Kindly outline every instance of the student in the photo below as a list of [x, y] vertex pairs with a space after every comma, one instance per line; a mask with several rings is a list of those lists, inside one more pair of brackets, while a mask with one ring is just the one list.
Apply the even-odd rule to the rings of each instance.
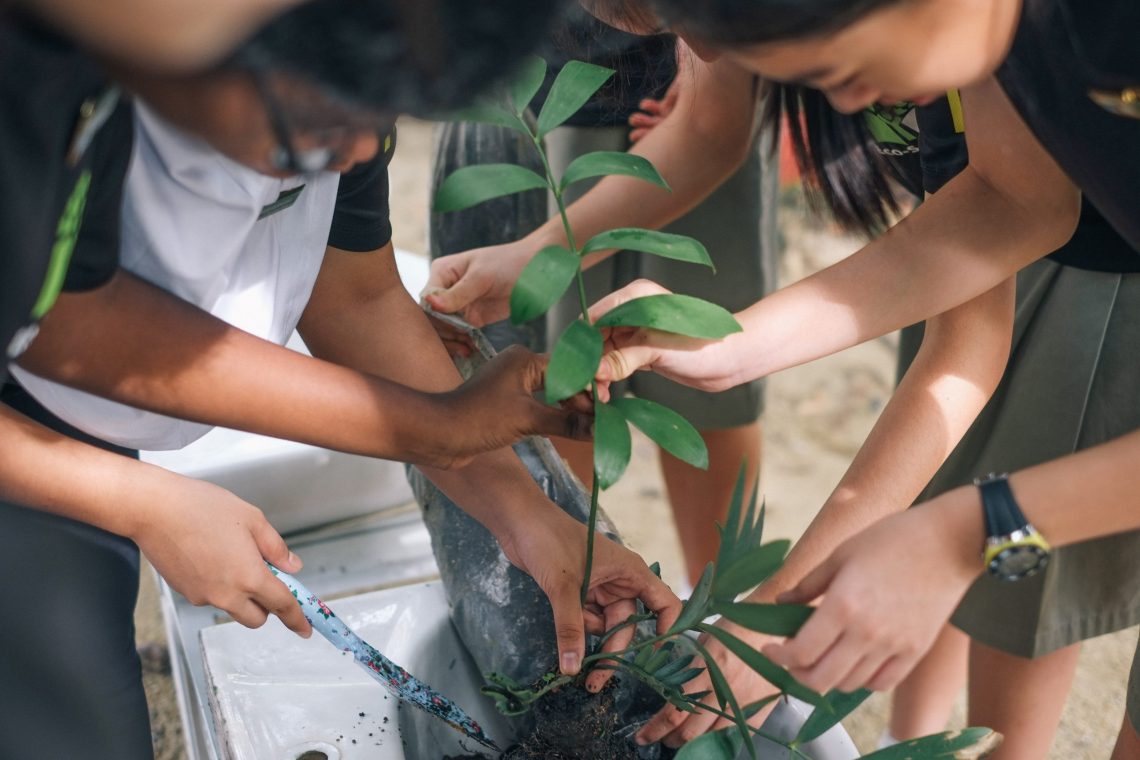
[[[925, 97], [943, 87], [962, 86], [971, 164], [939, 193], [895, 229], [848, 260], [745, 311], [746, 334], [716, 347], [702, 347], [656, 336], [618, 336], [621, 350], [599, 373], [606, 380], [645, 365], [690, 382], [715, 386], [812, 358], [821, 344], [851, 344], [974, 295], [1066, 240], [1077, 217], [1068, 179], [1052, 162], [1059, 162], [1123, 236], [1136, 247], [1134, 178], [1140, 153], [1140, 125], [1129, 117], [1127, 83], [1140, 80], [1134, 45], [1116, 44], [1111, 31], [1128, 28], [1132, 5], [1106, 2], [1080, 6], [1030, 0], [1024, 3], [870, 3], [857, 8], [813, 2], [808, 14], [791, 13], [785, 4], [660, 4], [667, 16], [691, 37], [768, 77], [803, 81], [823, 89], [835, 106], [851, 111], [871, 101]], [[803, 601], [828, 591], [817, 613], [793, 641], [767, 650], [815, 688], [890, 687], [910, 669], [978, 573], [976, 554], [984, 539], [979, 491], [969, 486], [948, 491], [920, 508], [885, 520], [845, 544], [787, 600]], [[1012, 475], [1013, 492], [1029, 520], [1057, 547], [1137, 527], [1140, 521], [1129, 507], [1137, 433], [1130, 433], [1106, 444]], [[1134, 694], [1116, 756], [1137, 754]], [[801, 320], [826, 338], [794, 339]], [[903, 258], [906, 248], [922, 249], [923, 257]], [[987, 486], [987, 495], [1003, 487], [1000, 479]], [[652, 291], [642, 286], [617, 298]], [[1071, 504], [1087, 504], [1078, 518]], [[1000, 509], [989, 495], [987, 509]]]
[[[132, 544], [75, 522], [55, 520], [45, 515], [5, 504], [3, 537], [15, 545], [5, 552], [6, 578], [24, 580], [24, 597], [45, 615], [62, 615], [57, 625], [41, 617], [36, 637], [15, 626], [5, 638], [5, 663], [15, 671], [3, 681], [5, 714], [26, 717], [10, 746], [28, 747], [31, 755], [56, 742], [59, 756], [146, 756], [150, 740], [129, 627], [138, 554]], [[202, 383], [215, 394], [215, 414], [222, 417], [255, 417], [263, 400], [258, 394], [272, 388], [273, 369], [281, 370], [298, 401], [321, 404], [341, 405], [354, 421], [384, 423], [384, 416], [376, 414], [379, 382], [333, 370], [327, 365], [279, 350], [214, 321], [129, 277], [121, 275], [110, 284], [87, 293], [63, 295], [42, 322], [39, 336], [20, 359], [38, 371], [65, 366], [58, 374], [73, 374], [72, 381], [112, 389], [115, 396], [128, 401], [136, 394], [161, 411], [180, 413], [181, 392], [199, 388], [195, 402], [202, 405]], [[471, 486], [478, 474], [494, 481], [484, 489], [487, 505], [499, 496], [494, 512], [484, 512], [485, 521], [497, 524], [525, 522], [513, 513], [528, 506], [525, 520], [535, 517], [534, 530], [521, 530], [506, 548], [514, 561], [537, 576], [542, 587], [566, 591], [554, 601], [556, 610], [577, 605], [577, 586], [553, 565], [583, 566], [575, 550], [585, 542], [565, 540], [567, 534], [581, 533], [581, 525], [565, 525], [525, 489], [535, 490], [523, 470], [520, 484], [517, 466], [498, 456], [458, 474], [440, 474]], [[645, 588], [648, 603], [664, 610], [666, 620], [675, 602], [639, 559], [609, 542], [602, 542], [600, 571], [595, 574], [597, 599], [618, 612]], [[245, 144], [262, 162], [298, 158], [296, 150], [322, 149], [328, 161], [336, 156], [329, 143], [305, 144], [310, 132], [297, 132], [297, 144], [276, 140], [280, 135]], [[218, 128], [208, 118], [220, 112], [207, 96], [232, 97], [233, 89], [205, 87], [200, 79], [167, 82], [189, 100], [199, 97], [199, 127]], [[68, 685], [94, 660], [101, 669], [83, 684], [91, 688], [69, 703], [85, 716], [73, 722], [60, 714], [59, 694], [76, 692]], [[257, 362], [257, 385], [248, 384], [248, 368], [237, 397], [227, 397], [232, 370], [244, 365], [223, 361], [243, 346], [251, 351], [243, 359]], [[569, 671], [580, 661], [581, 623], [560, 621], [560, 642], [571, 659], [562, 662]], [[71, 596], [90, 600], [83, 608], [90, 617], [86, 626], [76, 627], [67, 604], [44, 608], [42, 601], [59, 597], [61, 587]], [[81, 434], [47, 415], [20, 389], [9, 389], [5, 397], [70, 434]], [[261, 427], [316, 426], [303, 402], [290, 409], [300, 421], [261, 420]], [[60, 490], [42, 487], [34, 494], [15, 488], [20, 501], [47, 502]], [[533, 370], [523, 367], [523, 382], [509, 383], [507, 395], [529, 395], [524, 384], [533, 382]], [[168, 565], [196, 565], [193, 546], [180, 546], [184, 553]], [[43, 731], [48, 717], [76, 727], [68, 732]], [[241, 136], [260, 136], [266, 132], [265, 113]], [[57, 571], [49, 579], [26, 570], [41, 567], [48, 557]], [[234, 615], [257, 623], [257, 606], [251, 601], [245, 615], [237, 608]], [[89, 511], [72, 515], [86, 519], [99, 507], [114, 507], [104, 500], [85, 505]], [[38, 443], [39, 428], [25, 425], [23, 439]], [[187, 341], [178, 352], [171, 352], [171, 336], [181, 334]], [[206, 421], [210, 406], [199, 406], [188, 416]], [[108, 465], [107, 476], [118, 478], [133, 470]], [[226, 518], [217, 525], [207, 524], [204, 539], [231, 522]], [[65, 455], [88, 456], [82, 447], [63, 447]], [[476, 445], [484, 449], [502, 444], [486, 438]], [[367, 266], [386, 266], [385, 260], [370, 256]], [[387, 292], [394, 291], [390, 271], [382, 284]], [[163, 358], [174, 363], [166, 365], [165, 388], [160, 370]], [[141, 303], [152, 308], [133, 311], [123, 306]], [[401, 446], [398, 436], [381, 445]], [[375, 213], [361, 223], [375, 227]], [[413, 415], [419, 405], [395, 413]], [[109, 688], [115, 697], [94, 695]], [[71, 631], [78, 633], [65, 642], [60, 637]], [[147, 490], [135, 498], [150, 498], [154, 492]], [[217, 498], [207, 487], [199, 495]], [[233, 547], [253, 554], [248, 538], [246, 547]], [[421, 380], [440, 384], [439, 376]], [[505, 497], [498, 491], [513, 487]], [[259, 555], [248, 563], [260, 565]], [[323, 185], [336, 191], [336, 182]]]
[[[745, 144], [740, 150], [730, 135], [726, 151], [710, 160], [732, 162], [734, 170], [711, 197], [666, 228], [668, 232], [693, 236], [713, 252], [717, 272], [629, 250], [601, 259], [594, 257], [584, 275], [587, 298], [592, 302], [640, 277], [668, 283], [688, 295], [709, 299], [731, 310], [745, 307], [773, 287], [776, 240], [774, 220], [778, 177], [767, 150], [771, 135], [752, 140], [756, 87], [742, 99], [713, 103], [725, 112], [708, 112], [703, 118], [735, 124]], [[752, 477], [759, 471], [763, 381], [742, 384], [730, 392], [712, 395], [648, 374], [630, 379], [626, 391], [674, 409], [700, 430], [710, 453], [709, 469], [698, 470], [660, 450], [659, 459], [684, 556], [687, 584], [690, 588], [715, 555], [719, 539], [715, 524], [723, 521], [742, 460], [747, 462]], [[678, 66], [689, 67], [692, 55], [668, 36], [640, 38], [606, 26], [578, 8], [552, 35], [548, 86], [567, 59], [585, 60], [616, 70], [613, 79], [568, 122], [545, 137], [545, 148], [556, 176], [576, 157], [590, 151], [627, 151], [630, 147], [630, 121], [642, 101], [669, 88], [672, 98], [680, 97], [681, 79], [675, 79]], [[442, 288], [444, 292], [426, 297], [437, 309], [475, 314], [480, 301], [464, 302], [464, 287], [477, 276], [472, 267], [500, 267], [499, 280], [508, 291], [518, 274], [512, 262], [524, 262], [541, 247], [534, 240], [564, 234], [557, 215], [527, 239], [448, 256], [434, 261], [426, 292]], [[588, 486], [593, 476], [592, 446], [563, 440], [555, 444], [580, 480]], [[552, 342], [581, 311], [577, 293], [567, 294], [547, 316], [547, 334]], [[577, 183], [566, 195], [568, 203], [583, 197], [596, 182]], [[615, 217], [614, 226], [628, 226], [624, 220]], [[542, 94], [533, 108], [541, 108]]]

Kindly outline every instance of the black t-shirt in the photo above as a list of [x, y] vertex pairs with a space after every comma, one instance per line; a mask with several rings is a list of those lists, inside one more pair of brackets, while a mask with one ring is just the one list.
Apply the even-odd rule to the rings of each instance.
[[0, 378], [6, 377], [8, 349], [18, 352], [32, 334], [28, 328], [49, 308], [60, 288], [80, 290], [102, 286], [113, 274], [118, 264], [120, 197], [131, 148], [132, 127], [129, 107], [108, 94], [108, 83], [94, 62], [65, 41], [31, 23], [0, 10], [0, 241]]
[[395, 131], [380, 137], [381, 149], [372, 160], [359, 164], [341, 176], [329, 237], [328, 245], [343, 250], [353, 252], [369, 252], [384, 246], [391, 240], [392, 232], [390, 217], [388, 167], [395, 148], [396, 136]]
[[542, 52], [542, 56], [549, 64], [547, 78], [532, 106], [537, 115], [561, 66], [571, 60], [580, 60], [614, 69], [616, 73], [583, 108], [565, 123], [570, 126], [605, 127], [625, 125], [644, 98], [662, 98], [676, 75], [675, 37], [671, 35], [637, 36], [612, 28], [577, 6], [570, 8]]
[[[961, 111], [957, 103], [951, 104], [952, 95], [922, 107], [905, 106], [869, 111], [867, 117], [877, 141], [880, 153], [887, 157], [900, 180], [915, 195], [937, 192], [969, 163]], [[1082, 203], [1080, 222], [1072, 239], [1048, 258], [1064, 265], [1094, 271], [1125, 273], [1140, 273], [1140, 256], [1112, 226], [1086, 196]], [[916, 144], [919, 161], [914, 161]]]
[[1009, 55], [997, 73], [999, 83], [1036, 137], [1108, 221], [1138, 251], [1140, 245], [1140, 110], [1130, 116], [1118, 115], [1092, 99], [1099, 92], [1124, 103], [1127, 88], [1133, 88], [1132, 95], [1140, 95], [1140, 46], [1136, 37], [1140, 24], [1140, 4], [1134, 0], [1024, 0], [1019, 26]]

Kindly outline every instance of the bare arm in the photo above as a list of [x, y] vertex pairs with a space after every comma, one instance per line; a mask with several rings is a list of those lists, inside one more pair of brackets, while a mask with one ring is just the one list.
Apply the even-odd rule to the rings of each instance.
[[[506, 357], [486, 376], [500, 406], [473, 399], [469, 388], [433, 395], [292, 351], [240, 331], [128, 273], [120, 272], [108, 285], [89, 292], [63, 294], [43, 322], [38, 338], [20, 360], [21, 366], [41, 376], [133, 406], [174, 416], [376, 457], [449, 466], [475, 454], [508, 444], [531, 432], [585, 435], [584, 422], [578, 417], [536, 402], [530, 395], [541, 384], [545, 363], [531, 354]], [[486, 418], [478, 431], [452, 431], [447, 423], [457, 415], [478, 411]]]
[[[626, 226], [658, 228], [680, 217], [699, 204], [743, 164], [752, 143], [756, 105], [755, 79], [751, 74], [722, 59], [710, 65], [690, 55], [682, 55], [679, 70], [679, 93], [675, 109], [629, 151], [650, 160], [670, 185], [671, 192], [622, 175], [606, 177], [567, 210], [575, 238], [579, 245], [601, 231]], [[469, 321], [480, 325], [506, 318], [510, 290], [523, 267], [543, 246], [567, 243], [563, 223], [557, 215], [522, 240], [509, 244], [484, 248], [441, 258], [434, 262], [428, 288], [447, 290], [427, 297], [433, 307], [445, 312], [462, 311]], [[609, 255], [613, 251], [596, 253], [585, 260], [587, 268]]]
[[[716, 391], [821, 357], [944, 312], [989, 291], [1033, 261], [1059, 248], [1071, 235], [1079, 217], [1079, 195], [1069, 179], [1033, 137], [996, 84], [993, 80], [964, 92], [971, 164], [932, 198], [884, 235], [848, 258], [767, 297], [737, 315], [745, 330], [718, 343], [701, 343], [642, 330], [623, 335], [607, 357], [598, 380], [617, 380], [641, 368], [650, 368], [683, 383]], [[598, 314], [625, 300], [650, 292], [646, 283], [636, 283], [600, 302], [592, 311]]]
[[[399, 283], [391, 245], [372, 253], [351, 253], [329, 248], [299, 330], [315, 355], [425, 390], [444, 391], [456, 386], [461, 378], [426, 316]], [[451, 471], [424, 469], [436, 485], [496, 536], [511, 562], [532, 576], [549, 597], [553, 608], [563, 671], [577, 673], [584, 651], [583, 614], [579, 599], [584, 557], [585, 529], [548, 500], [511, 449], [503, 449], [478, 456], [464, 468]], [[634, 612], [633, 600], [639, 598], [662, 613], [662, 622], [672, 618], [680, 604], [637, 555], [603, 538], [598, 544], [591, 599], [601, 605], [607, 628]], [[448, 422], [448, 430], [456, 433], [480, 422], [461, 415]], [[591, 684], [598, 688], [608, 676], [600, 671], [591, 676]], [[620, 650], [627, 637], [611, 646]]]
[[[879, 520], [909, 507], [965, 433], [1000, 381], [1009, 353], [1013, 322], [1014, 280], [1010, 280], [985, 294], [929, 321], [919, 353], [835, 491], [794, 546], [782, 568], [746, 599], [750, 602], [770, 603], [805, 577], [845, 541]], [[680, 744], [706, 731], [731, 725], [729, 721], [718, 721], [705, 713], [689, 714], [665, 708], [647, 725], [640, 736], [649, 742], [663, 740], [669, 745]], [[705, 643], [721, 664], [739, 698], [749, 703], [767, 696], [774, 688], [712, 640]], [[770, 639], [723, 620], [718, 624], [758, 648]], [[696, 692], [711, 686], [700, 678], [688, 686]]]
[[216, 486], [182, 477], [159, 468], [73, 440], [41, 426], [0, 403], [0, 438], [3, 442], [3, 454], [0, 458], [0, 498], [31, 508], [74, 519], [132, 539], [166, 580], [194, 604], [214, 604], [248, 627], [264, 624], [268, 613], [277, 614], [289, 628], [307, 636], [310, 628], [288, 590], [268, 572], [264, 559], [292, 573], [302, 566], [258, 509]]

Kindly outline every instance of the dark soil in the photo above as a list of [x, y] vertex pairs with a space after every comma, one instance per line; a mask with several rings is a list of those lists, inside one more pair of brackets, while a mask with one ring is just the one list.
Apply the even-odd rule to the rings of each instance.
[[[502, 756], [502, 760], [638, 760], [637, 750], [629, 739], [619, 735], [619, 717], [614, 711], [613, 680], [600, 694], [590, 694], [577, 681], [545, 695], [534, 706], [535, 729], [532, 733], [507, 750]], [[443, 760], [467, 760], [464, 758], [446, 758]], [[486, 757], [472, 754], [471, 759]]]

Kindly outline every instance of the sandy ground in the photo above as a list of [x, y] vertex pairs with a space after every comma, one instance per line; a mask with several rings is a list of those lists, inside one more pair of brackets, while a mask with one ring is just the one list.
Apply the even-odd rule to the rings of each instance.
[[[836, 484], [889, 397], [893, 380], [896, 341], [891, 336], [859, 346], [836, 356], [778, 374], [770, 379], [763, 434], [764, 457], [761, 486], [768, 505], [767, 537], [798, 537]], [[1056, 760], [1098, 760], [1109, 756], [1123, 712], [1124, 689], [1137, 634], [1134, 629], [1088, 642], [1049, 758]], [[677, 582], [681, 573], [679, 544], [669, 516], [653, 444], [637, 435], [630, 469], [624, 479], [606, 494], [603, 503], [629, 543], [650, 560], [660, 560], [666, 581]], [[392, 169], [392, 210], [397, 246], [412, 251], [426, 251], [426, 218], [431, 137], [429, 125], [413, 122], [401, 125], [399, 148]], [[146, 572], [136, 617], [139, 645], [144, 649], [156, 752], [158, 760], [176, 760], [185, 756], [169, 669], [164, 660], [164, 637], [151, 572]], [[790, 214], [782, 232], [787, 244], [780, 268], [781, 283], [792, 282], [846, 255], [854, 245]], [[869, 752], [886, 723], [887, 695], [877, 695], [846, 723], [859, 746]], [[961, 700], [953, 721], [959, 726], [964, 719]]]

